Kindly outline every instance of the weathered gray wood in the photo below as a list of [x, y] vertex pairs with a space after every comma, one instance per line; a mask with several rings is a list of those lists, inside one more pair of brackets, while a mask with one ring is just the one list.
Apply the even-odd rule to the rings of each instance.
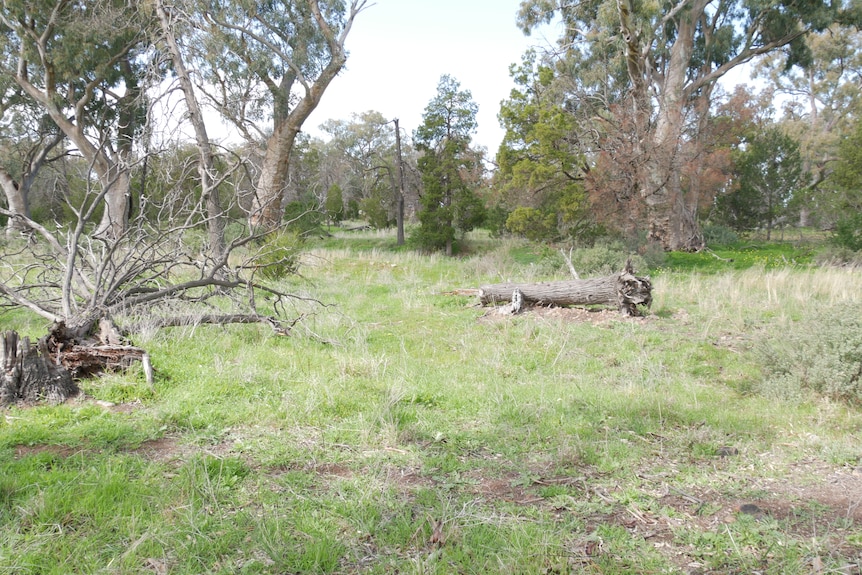
[[101, 323], [100, 339], [104, 344], [90, 338], [82, 338], [76, 335], [79, 330], [67, 328], [62, 322], [55, 323], [47, 334], [33, 347], [27, 338], [20, 338], [16, 332], [8, 331], [3, 334], [0, 357], [0, 406], [21, 402], [48, 401], [54, 403], [62, 402], [80, 392], [74, 381], [109, 371], [125, 370], [133, 363], [139, 361], [143, 363], [148, 382], [152, 384], [152, 368], [149, 357], [143, 349], [121, 344], [119, 333], [110, 321], [106, 320]]
[[483, 305], [492, 305], [511, 301], [515, 289], [521, 292], [524, 302], [535, 305], [555, 305], [560, 306], [583, 305], [613, 305], [626, 315], [639, 315], [638, 306], [650, 306], [652, 299], [651, 292], [652, 286], [648, 278], [634, 276], [629, 266], [623, 272], [599, 278], [536, 283], [505, 283], [482, 286], [479, 291], [480, 300]]
[[51, 361], [46, 338], [41, 338], [36, 346], [31, 345], [28, 338], [20, 339], [15, 331], [6, 331], [3, 337], [3, 345], [0, 351], [0, 365], [3, 371], [0, 375], [0, 406], [20, 402], [47, 401], [53, 403], [60, 403], [80, 392], [70, 373], [66, 368]]

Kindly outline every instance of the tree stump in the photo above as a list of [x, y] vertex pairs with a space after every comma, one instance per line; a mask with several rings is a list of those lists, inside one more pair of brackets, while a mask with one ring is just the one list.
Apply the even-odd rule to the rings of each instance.
[[31, 346], [28, 338], [20, 339], [15, 331], [6, 331], [3, 336], [3, 345], [0, 351], [0, 365], [2, 369], [0, 376], [0, 405], [6, 405], [23, 401], [27, 402], [48, 401], [52, 403], [60, 403], [80, 392], [70, 372], [65, 368], [52, 362], [47, 347], [46, 338], [41, 338], [36, 346]]
[[31, 345], [28, 338], [22, 338], [14, 331], [5, 331], [0, 352], [0, 405], [22, 402], [48, 401], [54, 403], [60, 403], [80, 392], [74, 381], [109, 371], [125, 370], [138, 360], [143, 363], [148, 382], [152, 385], [152, 370], [148, 355], [143, 349], [120, 344], [118, 330], [102, 322], [98, 341], [78, 338], [75, 329], [69, 329], [61, 322], [53, 325], [48, 334], [40, 339], [35, 346]]
[[652, 287], [649, 278], [635, 276], [628, 262], [624, 271], [607, 277], [538, 283], [505, 283], [482, 286], [479, 291], [480, 300], [483, 305], [492, 305], [511, 301], [515, 290], [520, 291], [524, 304], [565, 306], [578, 305], [614, 305], [626, 316], [640, 316], [638, 306], [650, 307], [652, 300]]

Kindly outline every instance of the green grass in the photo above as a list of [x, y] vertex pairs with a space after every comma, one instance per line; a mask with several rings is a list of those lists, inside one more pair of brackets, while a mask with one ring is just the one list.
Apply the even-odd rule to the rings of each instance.
[[[547, 256], [526, 246], [477, 237], [471, 254], [452, 259], [390, 249], [391, 236], [362, 232], [367, 238], [336, 238], [306, 254], [301, 277], [286, 278], [281, 287], [331, 304], [310, 314], [292, 337], [277, 336], [261, 326], [202, 327], [165, 330], [136, 340], [151, 353], [157, 376], [152, 389], [137, 369], [82, 383], [87, 396], [59, 406], [17, 407], [0, 411], [0, 573], [751, 573], [839, 572], [862, 555], [862, 525], [852, 511], [853, 473], [862, 459], [862, 415], [857, 408], [814, 396], [780, 400], [759, 394], [764, 374], [755, 346], [795, 321], [809, 321], [815, 307], [860, 303], [859, 272], [754, 264], [748, 268], [658, 274], [654, 279], [655, 303], [646, 320], [628, 320], [606, 314], [593, 320], [536, 311], [513, 317], [487, 315], [472, 297], [444, 293], [496, 281], [559, 279], [567, 272], [541, 264]], [[23, 314], [3, 314], [0, 325], [36, 336], [47, 326]], [[764, 511], [756, 516], [737, 512], [747, 502]]]
[[711, 250], [694, 253], [674, 252], [667, 254], [666, 262], [656, 272], [660, 273], [664, 271], [710, 273], [715, 273], [748, 269], [755, 267], [767, 270], [798, 266], [805, 267], [812, 263], [815, 251], [811, 245], [798, 245], [793, 242], [757, 242], [743, 241], [732, 245], [717, 247]]

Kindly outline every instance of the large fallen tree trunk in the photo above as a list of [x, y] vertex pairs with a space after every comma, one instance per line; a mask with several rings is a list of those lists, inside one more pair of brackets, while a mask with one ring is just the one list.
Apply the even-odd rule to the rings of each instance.
[[638, 306], [649, 306], [652, 301], [652, 287], [649, 278], [635, 276], [629, 263], [626, 269], [619, 273], [607, 277], [536, 283], [505, 283], [482, 286], [479, 291], [480, 300], [483, 305], [494, 305], [500, 303], [508, 303], [513, 300], [513, 296], [522, 298], [523, 304], [568, 306], [575, 305], [614, 305], [626, 316], [639, 316]]
[[32, 346], [28, 338], [22, 338], [14, 331], [5, 331], [0, 352], [0, 405], [24, 402], [47, 401], [58, 404], [79, 393], [75, 380], [96, 375], [103, 372], [126, 369], [136, 362], [142, 362], [148, 381], [152, 384], [152, 370], [147, 352], [139, 348], [120, 344], [117, 331], [110, 322], [103, 322], [98, 339], [82, 339], [60, 322], [54, 324], [48, 334]]

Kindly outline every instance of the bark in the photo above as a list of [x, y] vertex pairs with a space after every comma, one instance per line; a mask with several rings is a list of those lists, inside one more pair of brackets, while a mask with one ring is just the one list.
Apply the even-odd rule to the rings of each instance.
[[[0, 167], [0, 186], [6, 198], [9, 211], [17, 215], [29, 217], [29, 209], [25, 191], [12, 177], [8, 172]], [[6, 235], [10, 236], [16, 233], [28, 232], [28, 227], [21, 222], [18, 218], [10, 217], [7, 222], [6, 229]]]
[[175, 36], [173, 23], [164, 7], [164, 3], [160, 0], [156, 5], [157, 12], [166, 44], [185, 99], [190, 121], [193, 127], [199, 156], [198, 171], [201, 183], [202, 195], [206, 201], [209, 254], [215, 261], [221, 261], [225, 251], [224, 226], [224, 216], [221, 206], [216, 178], [215, 158], [202, 111], [199, 104], [191, 78]]
[[15, 331], [8, 331], [3, 334], [2, 348], [0, 348], [0, 405], [7, 405], [20, 402], [48, 401], [52, 403], [60, 403], [77, 394], [78, 390], [69, 371], [63, 367], [54, 363], [47, 348], [47, 337], [39, 340], [37, 346], [31, 346], [28, 338], [21, 339]]
[[[36, 34], [25, 28], [25, 32], [33, 34], [44, 71], [45, 81], [34, 83], [30, 80], [24, 51], [20, 52], [18, 65], [14, 80], [23, 91], [43, 108], [60, 130], [78, 150], [96, 175], [101, 187], [98, 198], [106, 202], [102, 219], [97, 229], [97, 235], [114, 240], [124, 232], [127, 223], [130, 194], [130, 168], [121, 150], [119, 158], [112, 156], [110, 148], [102, 140], [95, 144], [89, 129], [94, 125], [93, 118], [88, 118], [88, 108], [95, 98], [96, 91], [103, 88], [104, 77], [98, 74], [86, 84], [74, 100], [65, 102], [54, 81], [52, 65], [50, 61], [50, 24], [44, 34]], [[133, 45], [129, 44], [103, 63], [105, 71], [127, 59]], [[85, 217], [92, 217], [92, 207]], [[119, 125], [118, 130], [123, 131], [123, 127]], [[130, 143], [127, 150], [131, 152]]]
[[639, 316], [639, 306], [650, 306], [652, 299], [651, 291], [652, 287], [649, 278], [635, 276], [627, 265], [627, 269], [619, 273], [599, 278], [538, 283], [505, 283], [482, 286], [479, 291], [480, 300], [483, 305], [511, 302], [516, 291], [520, 292], [524, 304], [565, 306], [578, 305], [615, 305], [625, 316]]
[[101, 220], [94, 233], [95, 236], [113, 240], [119, 238], [127, 228], [128, 222], [129, 205], [131, 193], [131, 175], [128, 166], [118, 164], [110, 160], [111, 164], [107, 171], [99, 176], [101, 192], [104, 196], [104, 209]]
[[350, 12], [346, 24], [338, 36], [322, 15], [316, 1], [308, 1], [319, 27], [327, 42], [329, 53], [329, 60], [316, 79], [296, 78], [302, 84], [303, 96], [288, 114], [283, 103], [288, 101], [294, 81], [282, 82], [282, 87], [273, 95], [276, 101], [273, 133], [267, 141], [265, 155], [249, 220], [251, 227], [271, 232], [282, 223], [286, 198], [284, 194], [288, 181], [290, 156], [298, 133], [306, 120], [318, 105], [324, 92], [346, 63], [347, 57], [344, 44], [355, 16], [363, 9], [365, 2], [354, 0], [349, 8]]
[[[39, 138], [43, 143], [30, 150], [24, 163], [20, 181], [16, 181], [14, 177], [0, 166], [0, 187], [6, 197], [9, 211], [15, 215], [30, 219], [29, 193], [41, 168], [49, 161], [48, 154], [64, 140], [65, 136], [61, 132], [46, 140]], [[31, 231], [27, 223], [20, 218], [11, 216], [7, 222], [6, 235], [11, 236], [17, 233], [27, 233]]]

